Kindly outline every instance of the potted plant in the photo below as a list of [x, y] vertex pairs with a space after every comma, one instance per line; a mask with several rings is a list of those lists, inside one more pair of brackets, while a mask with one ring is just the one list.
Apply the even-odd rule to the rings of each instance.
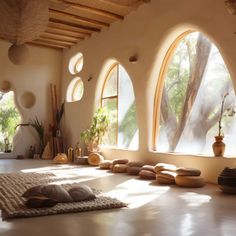
[[[224, 107], [226, 98], [229, 94], [230, 93], [226, 93], [223, 97], [221, 105], [220, 114], [218, 124], [218, 134], [219, 135], [215, 136], [215, 141], [212, 146], [214, 154], [217, 157], [222, 157], [224, 156], [225, 148], [225, 143], [223, 142], [224, 134], [223, 136], [222, 125], [222, 119], [225, 112], [225, 108]], [[235, 112], [233, 108], [230, 108], [226, 110], [227, 114], [225, 115], [229, 116], [233, 116], [235, 113]]]
[[102, 139], [106, 132], [108, 128], [109, 122], [109, 117], [106, 110], [103, 108], [99, 108], [95, 113], [93, 117], [91, 126], [86, 130], [81, 133], [81, 139], [84, 140], [85, 143], [89, 152], [99, 152], [100, 149], [99, 146], [102, 142]]

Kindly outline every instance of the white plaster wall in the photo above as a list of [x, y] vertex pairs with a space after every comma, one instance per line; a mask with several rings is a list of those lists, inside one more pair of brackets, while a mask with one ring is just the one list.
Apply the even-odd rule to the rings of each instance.
[[[29, 45], [29, 58], [24, 65], [14, 65], [8, 58], [8, 49], [10, 45], [7, 41], [0, 41], [0, 81], [8, 80], [12, 86], [12, 90], [14, 91], [16, 104], [22, 117], [22, 123], [28, 123], [30, 119], [33, 119], [37, 116], [39, 120], [43, 121], [46, 128], [49, 123], [51, 118], [51, 111], [49, 87], [51, 83], [55, 84], [59, 90], [61, 77], [62, 57], [62, 51], [41, 47], [33, 46]], [[31, 127], [20, 127], [14, 139], [14, 149], [11, 155], [12, 157], [16, 157], [16, 155], [25, 155], [30, 146], [38, 143], [38, 138], [36, 133]], [[22, 93], [30, 91], [36, 96], [36, 102], [34, 106], [30, 108], [26, 108], [22, 106], [21, 99]]]
[[[90, 38], [69, 49], [64, 51], [63, 58], [62, 91], [62, 96], [65, 97], [67, 87], [72, 78], [68, 71], [68, 63], [70, 58], [78, 52], [82, 52], [84, 56], [84, 66], [82, 70], [79, 74], [83, 80], [85, 88], [84, 95], [81, 101], [73, 103], [66, 103], [66, 134], [68, 145], [74, 145], [79, 138], [81, 132], [90, 124], [93, 113], [99, 101], [101, 84], [104, 79], [102, 69], [108, 59], [113, 58], [117, 60], [125, 67], [131, 78], [133, 83], [136, 99], [139, 129], [139, 151], [131, 151], [112, 149], [103, 149], [104, 156], [109, 159], [120, 158], [128, 158], [132, 160], [143, 160], [149, 163], [166, 162], [175, 164], [179, 166], [194, 167], [201, 169], [204, 177], [210, 182], [216, 182], [218, 173], [226, 166], [235, 166], [236, 159], [188, 156], [156, 153], [151, 152], [153, 113], [153, 107], [154, 95], [161, 63], [168, 48], [175, 38], [182, 32], [189, 29], [199, 30], [206, 34], [217, 46], [221, 52], [231, 73], [234, 84], [236, 86], [236, 49], [235, 45], [236, 39], [236, 17], [229, 14], [225, 8], [223, 0], [152, 0], [151, 2], [143, 5], [129, 15], [122, 21], [116, 22], [108, 29], [99, 34], [95, 34]], [[135, 64], [131, 64], [128, 59], [134, 54], [138, 54], [138, 62]], [[89, 83], [87, 79], [92, 75], [92, 79]]]

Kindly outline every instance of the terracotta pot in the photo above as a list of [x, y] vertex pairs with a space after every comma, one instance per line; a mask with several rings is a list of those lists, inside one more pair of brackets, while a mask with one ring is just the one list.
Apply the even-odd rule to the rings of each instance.
[[221, 140], [223, 140], [224, 136], [215, 136], [215, 140], [216, 140], [213, 144], [212, 146], [215, 157], [222, 157], [224, 156], [225, 148], [225, 143]]

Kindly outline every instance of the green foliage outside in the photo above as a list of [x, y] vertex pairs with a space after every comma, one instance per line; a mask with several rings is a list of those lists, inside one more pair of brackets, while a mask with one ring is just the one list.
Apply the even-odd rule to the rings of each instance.
[[8, 138], [11, 148], [13, 139], [15, 133], [15, 129], [16, 125], [20, 122], [20, 116], [15, 106], [13, 92], [6, 93], [2, 93], [0, 92], [0, 140], [0, 151], [4, 151], [4, 138]]

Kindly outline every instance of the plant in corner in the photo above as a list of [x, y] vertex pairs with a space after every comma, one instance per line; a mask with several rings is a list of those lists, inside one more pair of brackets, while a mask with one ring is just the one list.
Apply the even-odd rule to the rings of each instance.
[[[223, 97], [221, 104], [220, 114], [218, 124], [218, 134], [219, 135], [215, 136], [215, 141], [212, 146], [214, 154], [217, 157], [223, 157], [224, 155], [225, 147], [225, 143], [222, 141], [224, 137], [222, 129], [222, 119], [225, 112], [225, 107], [224, 109], [226, 97], [230, 94], [228, 93], [226, 93]], [[227, 109], [226, 110], [226, 116], [233, 116], [235, 114], [235, 110], [233, 108], [229, 108]]]
[[85, 143], [89, 152], [97, 152], [100, 150], [99, 146], [102, 142], [102, 140], [108, 128], [109, 122], [109, 117], [107, 112], [106, 109], [102, 108], [99, 108], [95, 113], [93, 117], [91, 126], [86, 130], [81, 133], [81, 139], [84, 140]]

